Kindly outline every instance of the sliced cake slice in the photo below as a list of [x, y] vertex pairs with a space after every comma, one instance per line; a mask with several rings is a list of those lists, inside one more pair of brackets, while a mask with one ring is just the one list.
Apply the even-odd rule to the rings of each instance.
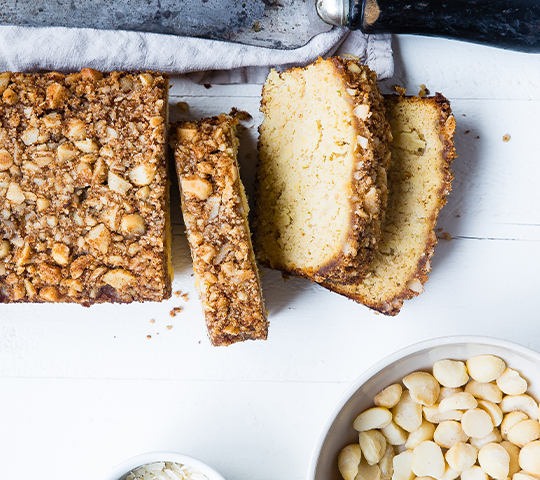
[[182, 208], [196, 279], [211, 343], [216, 346], [227, 345], [245, 340], [266, 339], [268, 326], [259, 277], [252, 246], [247, 218], [248, 206], [244, 188], [239, 176], [237, 153], [236, 119], [226, 115], [222, 115], [195, 122], [181, 122], [173, 125], [171, 131], [177, 172], [179, 180]]
[[392, 130], [393, 140], [390, 146], [392, 157], [388, 175], [388, 206], [382, 228], [383, 236], [366, 280], [342, 284], [328, 282], [322, 283], [325, 287], [350, 298], [386, 315], [397, 315], [404, 301], [422, 293], [430, 268], [430, 262], [437, 240], [434, 230], [439, 212], [446, 202], [446, 197], [450, 191], [453, 175], [450, 166], [456, 155], [453, 142], [455, 123], [448, 100], [438, 93], [435, 97], [409, 97], [393, 95], [385, 96], [387, 114]]
[[380, 227], [386, 206], [386, 172], [390, 156], [386, 144], [390, 139], [390, 131], [375, 73], [353, 60], [336, 57], [318, 61], [304, 68], [294, 68], [281, 73], [271, 72], [264, 86], [261, 107], [264, 118], [259, 130], [259, 162], [255, 193], [254, 242], [256, 254], [262, 265], [293, 275], [317, 280], [350, 281], [364, 277], [371, 262], [381, 235]]

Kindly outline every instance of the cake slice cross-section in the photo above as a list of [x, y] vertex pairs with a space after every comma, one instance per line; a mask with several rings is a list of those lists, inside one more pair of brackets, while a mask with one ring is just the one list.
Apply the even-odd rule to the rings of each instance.
[[180, 122], [172, 125], [172, 142], [180, 188], [182, 210], [196, 278], [196, 284], [200, 295], [209, 337], [213, 346], [226, 346], [237, 342], [267, 338], [268, 325], [259, 276], [251, 242], [248, 220], [248, 203], [240, 177], [237, 159], [237, 119], [227, 115], [221, 115], [196, 122]]
[[385, 219], [382, 225], [383, 236], [367, 277], [363, 281], [344, 284], [324, 282], [326, 288], [344, 295], [381, 313], [392, 316], [398, 314], [405, 300], [410, 299], [422, 293], [431, 268], [430, 263], [437, 241], [435, 230], [438, 214], [446, 203], [453, 177], [451, 164], [456, 155], [453, 140], [455, 122], [448, 100], [438, 93], [435, 97], [412, 97], [393, 95], [385, 96], [387, 114], [392, 130], [393, 140], [390, 146], [392, 158], [388, 174], [388, 204]]
[[321, 59], [305, 68], [293, 68], [280, 73], [272, 70], [264, 86], [261, 107], [264, 118], [259, 130], [259, 161], [255, 199], [254, 240], [256, 255], [263, 266], [280, 270], [284, 273], [319, 281], [328, 280], [343, 282], [364, 278], [382, 234], [380, 228], [386, 206], [386, 173], [390, 156], [387, 146], [390, 131], [375, 73], [367, 67], [352, 59], [334, 57], [326, 60]]
[[168, 75], [154, 72], [116, 72], [104, 73], [91, 69], [84, 69], [80, 72], [67, 75], [55, 72], [34, 74], [6, 72], [0, 75], [0, 302], [73, 302], [87, 305], [106, 302], [161, 301], [171, 296], [170, 232], [168, 208], [168, 173], [166, 155], [166, 134], [168, 103]]

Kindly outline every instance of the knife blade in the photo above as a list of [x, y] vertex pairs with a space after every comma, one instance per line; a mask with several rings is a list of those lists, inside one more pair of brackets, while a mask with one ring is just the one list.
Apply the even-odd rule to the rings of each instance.
[[0, 24], [37, 27], [54, 26], [137, 31], [177, 35], [227, 41], [280, 49], [293, 49], [304, 45], [315, 35], [328, 31], [333, 27], [319, 19], [313, 0], [123, 0], [3, 0], [0, 15]]

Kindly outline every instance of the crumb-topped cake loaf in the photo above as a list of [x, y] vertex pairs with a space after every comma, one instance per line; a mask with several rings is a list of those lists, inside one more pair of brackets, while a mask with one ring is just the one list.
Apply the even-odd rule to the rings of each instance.
[[171, 132], [180, 187], [182, 208], [199, 292], [211, 343], [216, 346], [227, 345], [245, 340], [266, 339], [268, 326], [259, 276], [253, 252], [247, 218], [248, 206], [243, 186], [239, 176], [237, 157], [238, 140], [236, 134], [237, 119], [222, 115], [195, 122], [181, 122], [173, 125]]
[[404, 301], [422, 293], [430, 268], [430, 262], [437, 240], [434, 229], [440, 209], [445, 205], [453, 177], [450, 166], [455, 156], [453, 137], [455, 126], [449, 103], [442, 95], [438, 94], [434, 97], [409, 97], [393, 95], [385, 96], [387, 114], [392, 130], [393, 140], [390, 146], [392, 158], [388, 174], [388, 206], [382, 228], [383, 238], [365, 281], [343, 285], [327, 282], [322, 285], [384, 314], [397, 315]]
[[166, 156], [166, 135], [168, 100], [168, 76], [157, 73], [103, 73], [89, 68], [67, 75], [54, 72], [41, 74], [2, 73], [0, 80], [0, 302], [75, 302], [87, 305], [104, 302], [161, 301], [171, 295], [170, 238], [168, 207], [168, 180]]
[[264, 117], [260, 130], [259, 147], [259, 163], [255, 198], [254, 243], [256, 254], [261, 264], [294, 275], [317, 280], [349, 281], [364, 277], [380, 239], [380, 226], [386, 206], [386, 172], [390, 155], [386, 145], [390, 138], [390, 130], [384, 114], [383, 100], [378, 88], [375, 72], [353, 60], [335, 57], [325, 60], [321, 59], [305, 68], [294, 68], [281, 73], [271, 72], [264, 86], [261, 107]]

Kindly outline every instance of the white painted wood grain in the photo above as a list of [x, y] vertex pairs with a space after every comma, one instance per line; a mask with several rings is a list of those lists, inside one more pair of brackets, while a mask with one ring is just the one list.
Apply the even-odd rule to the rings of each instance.
[[[271, 320], [269, 340], [216, 348], [210, 347], [193, 282], [191, 262], [176, 199], [173, 195], [175, 291], [188, 293], [189, 301], [176, 296], [164, 303], [120, 306], [100, 305], [88, 309], [72, 305], [0, 305], [0, 460], [4, 460], [1, 478], [33, 478], [38, 468], [43, 480], [72, 479], [99, 480], [110, 467], [131, 455], [157, 449], [181, 451], [204, 459], [231, 479], [302, 479], [305, 475], [311, 447], [334, 401], [359, 374], [387, 355], [410, 344], [430, 338], [449, 335], [489, 335], [510, 340], [540, 351], [540, 322], [534, 306], [538, 291], [537, 275], [540, 270], [539, 152], [536, 146], [540, 103], [540, 57], [438, 39], [399, 36], [395, 38], [396, 75], [382, 86], [388, 92], [397, 83], [416, 94], [423, 83], [433, 92], [440, 91], [450, 99], [457, 120], [454, 187], [437, 225], [454, 240], [441, 240], [435, 251], [432, 272], [424, 294], [406, 303], [397, 318], [387, 318], [302, 279], [283, 281], [277, 272], [264, 271], [263, 288]], [[252, 194], [261, 85], [203, 87], [177, 76], [173, 78], [171, 120], [193, 119], [241, 108], [254, 115], [244, 126], [240, 156], [242, 178]], [[173, 106], [180, 100], [190, 105], [188, 114]], [[172, 307], [184, 308], [175, 318], [168, 315]], [[510, 134], [510, 142], [503, 142], [503, 135]]]

